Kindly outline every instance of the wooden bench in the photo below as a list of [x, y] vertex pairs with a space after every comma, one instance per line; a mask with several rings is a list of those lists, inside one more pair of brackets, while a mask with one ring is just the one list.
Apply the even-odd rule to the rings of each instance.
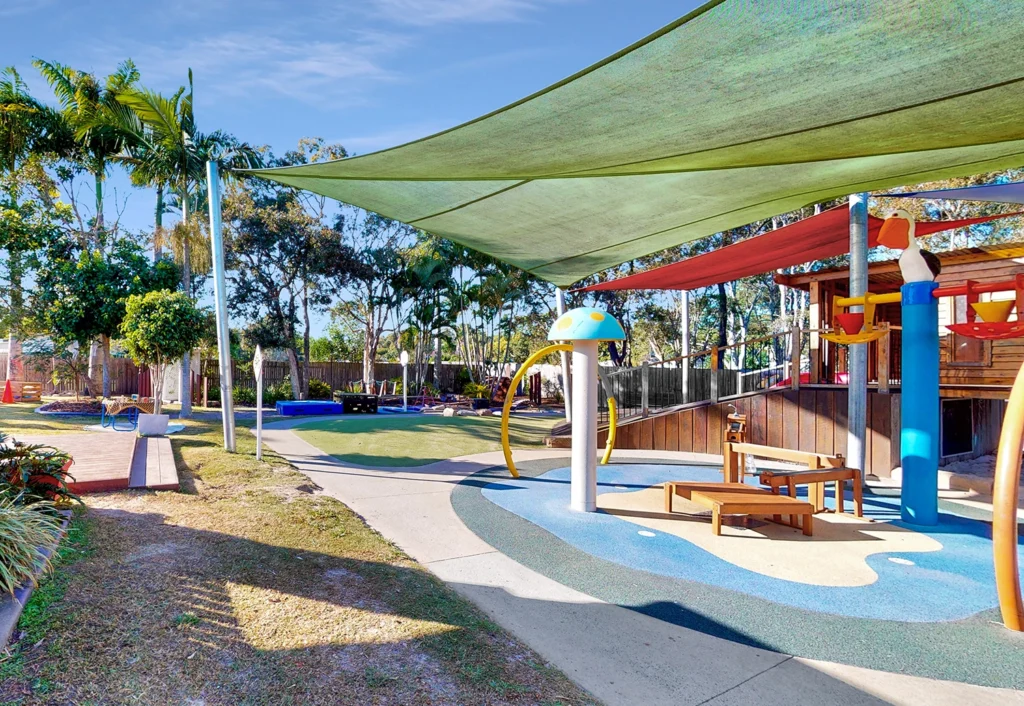
[[690, 500], [693, 491], [721, 492], [770, 494], [768, 490], [741, 483], [726, 483], [691, 481], [668, 481], [663, 484], [665, 496], [665, 511], [671, 514], [674, 495]]
[[772, 493], [778, 495], [782, 487], [786, 487], [789, 497], [796, 498], [796, 485], [808, 485], [808, 498], [817, 513], [824, 510], [825, 483], [835, 482], [836, 512], [845, 515], [844, 494], [845, 481], [850, 480], [853, 486], [854, 502], [854, 513], [856, 517], [863, 517], [863, 500], [862, 477], [857, 469], [843, 467], [836, 468], [785, 471], [779, 470], [763, 470], [760, 475], [760, 482], [770, 488]]
[[[746, 493], [728, 489], [720, 491], [704, 490], [692, 490], [690, 500], [713, 510], [712, 528], [715, 535], [721, 535], [721, 515], [770, 515], [774, 516], [789, 515], [790, 525], [794, 527], [802, 526], [803, 535], [813, 536], [813, 518], [814, 508], [811, 503], [786, 496], [767, 493]], [[797, 525], [796, 516], [803, 516], [802, 525]]]
[[25, 402], [42, 402], [42, 391], [43, 387], [42, 383], [36, 382], [25, 382], [21, 384], [20, 397], [20, 401]]

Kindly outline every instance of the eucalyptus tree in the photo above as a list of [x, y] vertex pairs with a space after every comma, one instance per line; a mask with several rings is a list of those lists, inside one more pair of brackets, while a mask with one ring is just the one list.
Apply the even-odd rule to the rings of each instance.
[[94, 237], [98, 241], [104, 228], [104, 198], [103, 183], [112, 158], [123, 150], [130, 136], [106, 118], [106, 114], [117, 107], [118, 97], [133, 88], [140, 78], [139, 71], [130, 59], [123, 62], [102, 83], [94, 74], [81, 71], [59, 63], [37, 59], [33, 63], [50, 86], [59, 104], [59, 114], [66, 126], [67, 131], [74, 135], [74, 143], [65, 147], [60, 156], [85, 169], [94, 178], [95, 200]]
[[[188, 296], [193, 296], [192, 270], [192, 249], [196, 240], [205, 236], [202, 227], [192, 216], [197, 196], [201, 196], [207, 161], [214, 161], [227, 168], [259, 167], [262, 163], [260, 153], [254, 148], [223, 132], [202, 133], [198, 131], [193, 108], [194, 98], [193, 75], [189, 68], [187, 88], [183, 86], [169, 98], [154, 91], [139, 87], [119, 93], [117, 103], [130, 109], [133, 116], [117, 110], [109, 111], [108, 117], [118, 129], [131, 135], [132, 143], [124, 159], [130, 164], [136, 182], [153, 185], [158, 191], [157, 224], [162, 231], [163, 188], [175, 192], [182, 218], [170, 237], [177, 241], [182, 287]], [[191, 383], [190, 360], [187, 355], [182, 361], [181, 375], [182, 417], [191, 414]]]

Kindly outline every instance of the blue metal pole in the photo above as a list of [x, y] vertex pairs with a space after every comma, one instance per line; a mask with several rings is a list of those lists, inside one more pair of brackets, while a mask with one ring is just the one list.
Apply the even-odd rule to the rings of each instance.
[[216, 163], [211, 161], [207, 163], [208, 192], [213, 272], [214, 270], [214, 294], [218, 344], [222, 418], [225, 450], [235, 452], [235, 428], [233, 412], [231, 365], [229, 330], [229, 325], [226, 302], [226, 271], [222, 227], [219, 171]]
[[902, 294], [901, 466], [902, 474], [901, 516], [904, 522], [920, 525], [934, 525], [938, 523], [939, 404], [939, 366], [938, 301], [931, 293], [939, 286], [934, 282], [912, 282], [902, 285]]

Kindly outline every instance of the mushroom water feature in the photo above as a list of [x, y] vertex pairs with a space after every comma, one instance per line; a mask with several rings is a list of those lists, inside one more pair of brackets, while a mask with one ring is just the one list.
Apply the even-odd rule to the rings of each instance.
[[556, 320], [549, 331], [548, 340], [555, 342], [567, 342], [572, 344], [572, 428], [570, 508], [575, 511], [596, 512], [597, 479], [598, 344], [602, 341], [616, 341], [625, 339], [625, 333], [617, 320], [605, 312], [594, 308], [583, 307], [568, 311]]

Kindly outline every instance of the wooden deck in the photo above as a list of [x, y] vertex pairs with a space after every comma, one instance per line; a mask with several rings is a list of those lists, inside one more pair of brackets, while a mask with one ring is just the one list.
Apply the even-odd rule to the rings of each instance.
[[[15, 439], [27, 443], [48, 445], [70, 454], [75, 459], [70, 471], [74, 479], [68, 489], [77, 494], [122, 490], [131, 487], [163, 489], [178, 489], [178, 479], [168, 438], [139, 438], [132, 432], [95, 432], [84, 433], [45, 435], [15, 435]], [[141, 466], [141, 471], [133, 476], [133, 463]]]

